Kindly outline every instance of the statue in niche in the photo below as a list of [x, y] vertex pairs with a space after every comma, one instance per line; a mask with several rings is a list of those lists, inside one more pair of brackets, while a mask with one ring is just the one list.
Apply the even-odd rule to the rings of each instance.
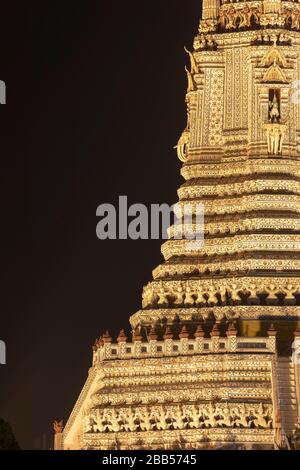
[[[275, 93], [272, 101], [270, 101], [269, 106], [270, 109], [269, 114], [271, 122], [279, 122], [280, 116], [278, 99]], [[275, 62], [274, 63], [275, 65]]]

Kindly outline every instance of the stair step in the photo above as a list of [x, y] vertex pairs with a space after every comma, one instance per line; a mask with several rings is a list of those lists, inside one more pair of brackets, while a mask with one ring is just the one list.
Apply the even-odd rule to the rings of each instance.
[[292, 403], [292, 402], [289, 401], [287, 404], [286, 401], [284, 401], [280, 400], [279, 403], [281, 407], [285, 407], [285, 410], [287, 407], [291, 411], [297, 410], [297, 402]]
[[279, 389], [294, 389], [297, 387], [293, 384], [285, 383], [279, 383]]
[[279, 397], [279, 403], [284, 405], [295, 406], [297, 405], [297, 399], [295, 398]]
[[285, 385], [279, 385], [279, 390], [283, 393], [287, 392], [294, 393], [295, 393], [295, 387], [291, 386], [293, 387], [287, 385], [283, 386]]
[[283, 394], [281, 394], [279, 398], [280, 402], [283, 403], [293, 403], [291, 404], [297, 403], [297, 401], [296, 397], [291, 397], [291, 395]]
[[296, 381], [295, 368], [290, 358], [279, 358], [277, 364], [276, 372], [277, 376], [278, 386], [278, 399], [281, 412], [282, 426], [286, 433], [290, 435], [293, 431], [297, 422], [298, 417], [298, 413], [296, 389]]
[[295, 382], [294, 380], [292, 381], [278, 381], [278, 384], [279, 388], [296, 388]]

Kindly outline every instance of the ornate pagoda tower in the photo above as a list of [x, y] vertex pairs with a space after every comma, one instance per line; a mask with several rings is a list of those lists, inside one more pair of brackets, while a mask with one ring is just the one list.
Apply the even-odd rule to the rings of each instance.
[[185, 182], [179, 190], [179, 206], [205, 204], [205, 243], [200, 249], [191, 249], [190, 240], [174, 240], [174, 228], [170, 228], [170, 239], [161, 247], [165, 262], [153, 271], [153, 280], [144, 288], [142, 309], [130, 318], [133, 334], [130, 340], [122, 330], [116, 341], [106, 332], [93, 347], [93, 360], [87, 381], [64, 430], [56, 439], [58, 449], [218, 449], [225, 448], [248, 449], [277, 449], [295, 447], [299, 436], [300, 398], [300, 165], [300, 96], [298, 92], [300, 76], [300, 2], [279, 0], [237, 1], [203, 0], [202, 18], [192, 51], [188, 52], [191, 64], [187, 71], [187, 125], [178, 143], [177, 149]]

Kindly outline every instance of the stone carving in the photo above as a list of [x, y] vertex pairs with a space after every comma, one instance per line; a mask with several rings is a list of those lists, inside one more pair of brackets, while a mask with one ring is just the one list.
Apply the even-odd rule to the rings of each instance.
[[271, 122], [278, 122], [280, 117], [279, 106], [278, 100], [276, 95], [275, 94], [272, 102], [270, 102], [270, 109], [269, 113]]
[[[248, 5], [244, 3], [240, 5], [231, 3], [229, 6], [223, 6], [219, 13], [219, 17], [217, 23], [218, 26], [221, 31], [232, 30], [236, 30], [247, 29], [252, 27], [260, 23], [261, 13], [260, 6], [252, 5]], [[202, 26], [200, 31], [206, 32], [207, 28]]]
[[[285, 137], [287, 126], [283, 124], [275, 123], [268, 123], [263, 126], [267, 136], [267, 140], [268, 152], [271, 155], [278, 155], [282, 153], [284, 139]], [[274, 116], [278, 114], [275, 108]]]
[[[85, 433], [103, 433], [108, 432], [112, 433], [121, 432], [141, 432], [175, 430], [210, 428], [247, 428], [268, 429], [272, 427], [273, 422], [271, 405], [251, 405], [242, 404], [238, 406], [226, 404], [216, 404], [210, 403], [207, 405], [180, 405], [175, 408], [169, 407], [157, 407], [153, 412], [146, 408], [133, 410], [134, 409], [123, 409], [119, 411], [97, 410], [97, 425], [91, 428], [85, 426]], [[92, 411], [89, 417], [90, 421], [94, 421], [95, 411]]]
[[[263, 281], [259, 284], [250, 283], [248, 287], [246, 283], [240, 284], [233, 282], [227, 284], [223, 281], [219, 284], [208, 284], [190, 281], [186, 283], [182, 282], [178, 284], [175, 282], [169, 282], [151, 283], [144, 288], [143, 298], [144, 300], [143, 304], [144, 308], [148, 307], [159, 306], [176, 307], [194, 305], [197, 307], [212, 307], [225, 305], [230, 305], [237, 306], [243, 303], [250, 305], [257, 305], [261, 303], [263, 299], [263, 295], [267, 293], [266, 303], [270, 305], [278, 304], [279, 300], [279, 296], [290, 305], [295, 305], [297, 296], [300, 292], [300, 287], [296, 284], [288, 281], [284, 284], [270, 281]], [[157, 290], [158, 295], [154, 295]]]
[[184, 48], [185, 52], [189, 55], [190, 59], [191, 67], [191, 72], [190, 72], [192, 75], [197, 74], [199, 73], [199, 69], [195, 58], [194, 54], [191, 52], [185, 47]]
[[[116, 344], [108, 334], [96, 341], [89, 379], [76, 405], [63, 436], [65, 446], [100, 449], [183, 448], [210, 447], [233, 442], [251, 447], [255, 444], [270, 446], [282, 441], [274, 436], [281, 433], [278, 422], [279, 401], [276, 396], [276, 375], [277, 347], [276, 332], [270, 328], [264, 337], [259, 330], [263, 318], [277, 327], [282, 317], [294, 324], [300, 319], [300, 239], [300, 173], [299, 160], [300, 138], [300, 114], [297, 106], [291, 105], [292, 83], [299, 78], [299, 4], [286, 2], [276, 14], [267, 14], [264, 4], [255, 1], [247, 2], [226, 0], [221, 2], [214, 18], [201, 21], [192, 52], [185, 48], [191, 62], [186, 69], [188, 83], [186, 99], [188, 107], [188, 121], [176, 147], [179, 159], [183, 162], [181, 173], [185, 181], [179, 191], [179, 208], [204, 202], [205, 212], [205, 245], [195, 250], [191, 250], [189, 240], [177, 240], [170, 228], [170, 239], [161, 247], [165, 262], [153, 272], [154, 280], [145, 287], [143, 294], [143, 308], [130, 319], [134, 334], [128, 341], [125, 334], [119, 336]], [[193, 226], [198, 231], [200, 223], [195, 220]]]
[[189, 71], [187, 67], [185, 67], [185, 70], [187, 75], [188, 85], [187, 89], [187, 93], [193, 92], [195, 88], [194, 80], [192, 75], [190, 71]]
[[185, 163], [188, 159], [189, 148], [190, 140], [190, 131], [187, 127], [183, 132], [179, 140], [177, 145], [173, 148], [177, 148], [177, 153], [179, 160]]
[[282, 15], [284, 19], [285, 24], [292, 29], [299, 29], [300, 25], [300, 10], [296, 5], [291, 8], [284, 6], [283, 8]]

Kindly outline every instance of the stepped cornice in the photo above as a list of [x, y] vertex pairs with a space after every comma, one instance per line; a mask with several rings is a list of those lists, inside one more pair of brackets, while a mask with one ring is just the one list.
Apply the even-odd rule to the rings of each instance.
[[199, 212], [199, 205], [203, 204], [205, 209], [205, 215], [234, 214], [251, 212], [259, 210], [262, 211], [291, 211], [299, 213], [300, 211], [300, 195], [280, 194], [254, 194], [252, 195], [238, 195], [233, 197], [197, 199], [191, 199], [184, 201], [180, 201], [175, 208], [176, 215], [180, 216], [187, 205], [192, 208], [193, 213]]
[[178, 194], [180, 199], [197, 198], [208, 196], [216, 196], [220, 197], [244, 194], [252, 194], [266, 191], [273, 192], [292, 193], [300, 196], [300, 179], [298, 180], [292, 178], [288, 179], [284, 178], [282, 180], [279, 176], [273, 179], [269, 178], [258, 177], [254, 180], [252, 179], [247, 181], [231, 183], [223, 181], [218, 183], [212, 180], [210, 183], [206, 183], [199, 181], [195, 184], [187, 185], [179, 189]]
[[[211, 235], [222, 234], [226, 235], [246, 232], [273, 231], [273, 232], [280, 231], [300, 231], [300, 212], [297, 217], [291, 218], [287, 217], [277, 217], [271, 216], [267, 217], [259, 217], [259, 213], [256, 217], [248, 217], [248, 214], [238, 220], [232, 219], [234, 220], [219, 220], [215, 222], [211, 221], [205, 223], [204, 231], [205, 235]], [[180, 233], [184, 233], [185, 226], [179, 223], [176, 227], [172, 226], [168, 231], [170, 238], [174, 238], [174, 234], [178, 229]], [[191, 227], [194, 233], [200, 233], [203, 229], [202, 225], [192, 224]]]
[[273, 174], [283, 174], [293, 176], [300, 177], [300, 157], [288, 159], [255, 158], [249, 159], [247, 157], [243, 158], [231, 159], [228, 161], [225, 159], [217, 163], [209, 163], [206, 161], [189, 164], [184, 165], [181, 172], [183, 177], [187, 180], [198, 178], [220, 178], [220, 174], [223, 177], [233, 177], [250, 175]]
[[300, 240], [299, 234], [292, 234], [288, 235], [284, 234], [275, 234], [250, 234], [234, 235], [230, 237], [216, 238], [210, 239], [206, 238], [203, 247], [198, 241], [182, 240], [170, 240], [163, 244], [161, 250], [166, 261], [175, 256], [198, 256], [199, 254], [209, 256], [221, 254], [243, 253], [247, 251], [268, 252], [276, 251], [277, 252], [300, 252]]
[[143, 288], [143, 308], [177, 308], [184, 307], [188, 308], [197, 307], [205, 307], [247, 305], [277, 305], [294, 306], [300, 304], [300, 291], [299, 276], [283, 275], [283, 273], [270, 273], [269, 277], [266, 274], [259, 276], [254, 273], [253, 276], [248, 275], [239, 277], [210, 277], [183, 279], [169, 279], [153, 281]]
[[184, 322], [200, 322], [209, 320], [214, 321], [221, 321], [225, 319], [228, 321], [232, 321], [240, 319], [247, 320], [260, 320], [264, 319], [273, 321], [278, 320], [300, 320], [300, 306], [261, 306], [241, 305], [239, 306], [221, 306], [197, 308], [178, 308], [144, 309], [139, 311], [131, 317], [130, 321], [133, 328], [139, 325], [151, 325], [159, 322], [171, 324], [179, 319]]
[[234, 274], [239, 275], [246, 275], [250, 272], [257, 273], [264, 275], [269, 271], [273, 277], [277, 272], [281, 273], [286, 272], [288, 276], [292, 272], [300, 274], [300, 259], [292, 258], [293, 269], [291, 271], [291, 259], [282, 255], [272, 258], [270, 255], [259, 258], [257, 254], [253, 255], [249, 254], [241, 257], [240, 253], [232, 259], [229, 257], [216, 257], [210, 258], [200, 261], [197, 259], [186, 261], [178, 259], [177, 263], [172, 262], [161, 265], [153, 271], [153, 276], [155, 280], [160, 280], [166, 278], [179, 278], [187, 276], [191, 277], [194, 276], [208, 274], [214, 275], [218, 273], [220, 275]]

